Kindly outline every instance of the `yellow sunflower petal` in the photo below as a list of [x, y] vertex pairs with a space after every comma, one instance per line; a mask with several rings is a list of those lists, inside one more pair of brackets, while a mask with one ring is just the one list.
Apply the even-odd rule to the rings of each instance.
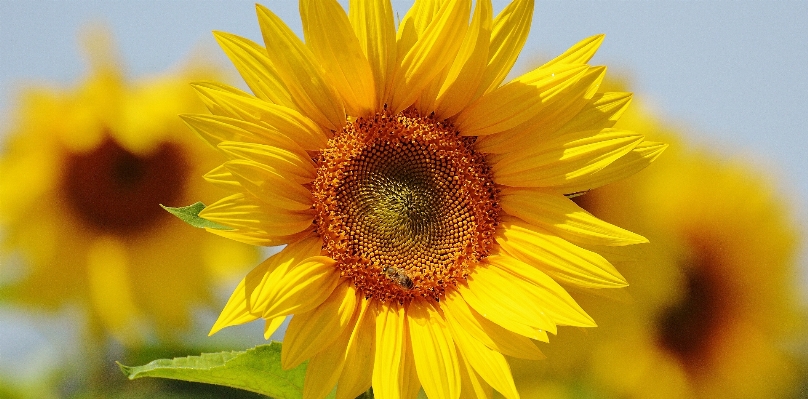
[[500, 312], [499, 304], [487, 301], [487, 296], [478, 296], [464, 285], [458, 286], [458, 291], [469, 305], [472, 308], [485, 318], [513, 332], [526, 337], [547, 342], [547, 337], [543, 330], [540, 330], [523, 322], [517, 317], [506, 316]]
[[519, 399], [519, 395], [516, 389], [511, 372], [510, 368], [504, 356], [500, 353], [487, 347], [480, 342], [474, 339], [464, 331], [452, 328], [452, 334], [463, 359], [468, 362], [477, 373], [490, 385], [508, 399]]
[[281, 363], [284, 369], [291, 369], [323, 350], [332, 343], [347, 327], [357, 307], [357, 297], [356, 292], [352, 285], [346, 281], [338, 286], [327, 300], [316, 308], [308, 312], [295, 314], [287, 328], [282, 349]]
[[644, 169], [657, 159], [668, 146], [668, 144], [648, 141], [644, 141], [639, 144], [630, 152], [607, 166], [603, 169], [590, 175], [581, 177], [564, 184], [551, 188], [555, 193], [567, 194], [583, 192], [626, 178]]
[[[546, 141], [557, 130], [577, 115], [592, 99], [605, 76], [606, 67], [593, 67], [588, 70], [577, 83], [569, 88], [564, 96], [556, 96], [532, 118], [517, 126], [495, 134], [484, 136], [480, 136], [475, 144], [478, 150], [490, 154], [500, 154], [504, 157], [515, 148], [541, 141]], [[490, 155], [486, 158], [492, 163], [499, 159], [499, 155]]]
[[402, 362], [402, 399], [416, 399], [420, 394], [422, 386], [419, 379], [416, 363], [414, 359], [413, 346], [408, 332], [405, 330], [404, 340], [406, 348], [404, 358]]
[[376, 349], [372, 377], [372, 383], [375, 395], [381, 398], [402, 399], [402, 393], [404, 389], [404, 378], [406, 374], [403, 366], [407, 348], [403, 339], [407, 325], [403, 307], [396, 305], [379, 304], [376, 319], [376, 336], [375, 343]]
[[542, 354], [530, 339], [514, 333], [481, 316], [468, 305], [459, 294], [453, 292], [447, 294], [441, 305], [445, 313], [447, 321], [451, 324], [453, 328], [462, 330], [488, 347], [506, 355], [519, 358], [532, 359], [536, 360], [544, 358]]
[[491, 386], [480, 377], [464, 357], [461, 352], [459, 356], [458, 356], [461, 369], [461, 399], [491, 399], [493, 396], [493, 390]]
[[279, 209], [294, 211], [306, 211], [311, 209], [312, 201], [311, 192], [300, 184], [290, 180], [281, 172], [268, 165], [242, 160], [232, 160], [223, 164], [240, 183], [242, 187], [257, 198]]
[[438, 398], [459, 398], [460, 392], [460, 371], [454, 343], [448, 326], [442, 315], [429, 304], [420, 304], [408, 308], [408, 323], [415, 363], [418, 377], [428, 397]]
[[264, 339], [269, 340], [274, 333], [282, 324], [286, 320], [286, 316], [282, 316], [271, 319], [265, 321], [264, 334]]
[[395, 74], [396, 66], [396, 33], [392, 7], [389, 0], [349, 0], [349, 20], [355, 32], [362, 50], [368, 61], [373, 75], [377, 101], [375, 109], [382, 109], [389, 98], [392, 87], [392, 79]]
[[337, 384], [336, 399], [354, 399], [371, 387], [373, 370], [375, 347], [375, 315], [370, 301], [361, 298], [359, 313], [355, 327], [348, 344], [345, 366]]
[[513, 66], [527, 39], [532, 21], [534, 5], [534, 0], [514, 0], [494, 19], [488, 55], [488, 64], [478, 89], [478, 95], [489, 93], [498, 87], [508, 74]]
[[626, 281], [620, 273], [602, 256], [574, 245], [561, 238], [547, 232], [540, 228], [515, 220], [505, 219], [502, 224], [496, 240], [502, 248], [510, 254], [534, 266], [559, 281], [581, 287], [596, 288], [622, 287], [627, 285]]
[[284, 22], [268, 9], [260, 5], [256, 5], [259, 23], [267, 50], [268, 57], [291, 94], [293, 100], [304, 113], [323, 127], [329, 130], [338, 130], [347, 122], [342, 102], [332, 86], [323, 77], [323, 67], [317, 64], [312, 53], [288, 27]]
[[463, 136], [481, 136], [497, 133], [518, 126], [536, 116], [553, 97], [562, 93], [566, 94], [566, 89], [573, 85], [585, 75], [589, 68], [584, 65], [561, 65], [545, 70], [535, 70], [487, 94], [467, 107], [456, 116], [455, 125]]
[[423, 36], [427, 28], [437, 14], [440, 9], [441, 4], [441, 0], [417, 0], [400, 21], [396, 34], [397, 61], [400, 62], [404, 57], [412, 48], [419, 38]]
[[310, 225], [310, 228], [295, 234], [284, 236], [273, 236], [269, 234], [264, 230], [259, 229], [239, 228], [230, 230], [212, 229], [205, 229], [209, 232], [222, 237], [239, 242], [255, 246], [272, 246], [283, 245], [289, 242], [297, 240], [314, 230]]
[[391, 102], [391, 112], [398, 113], [411, 105], [418, 97], [423, 89], [448, 65], [452, 62], [461, 44], [467, 28], [471, 5], [469, 0], [454, 1], [442, 3], [440, 9], [423, 33], [404, 56], [394, 80], [393, 98]]
[[219, 144], [224, 141], [256, 143], [265, 144], [286, 149], [300, 153], [304, 152], [303, 148], [293, 139], [276, 129], [241, 120], [219, 115], [197, 115], [180, 115], [180, 117], [190, 128], [211, 145], [218, 148]]
[[495, 181], [500, 184], [515, 187], [542, 187], [562, 185], [572, 180], [590, 175], [600, 170], [631, 151], [643, 140], [643, 136], [633, 132], [611, 129], [599, 131], [574, 132], [545, 141], [538, 141], [517, 149], [492, 165]]
[[510, 330], [534, 339], [539, 335], [534, 332], [525, 333], [525, 329], [517, 330], [512, 327], [515, 325], [529, 326], [529, 330], [545, 330], [554, 334], [557, 332], [556, 325], [551, 318], [541, 307], [541, 303], [527, 302], [535, 297], [526, 286], [516, 281], [508, 274], [487, 265], [481, 265], [474, 268], [468, 278], [467, 285], [458, 285], [458, 291], [468, 304], [484, 317]]
[[189, 128], [211, 145], [215, 147], [222, 141], [254, 141], [251, 133], [237, 126], [229, 121], [241, 121], [232, 118], [213, 115], [200, 115], [179, 115]]
[[225, 85], [208, 82], [198, 82], [192, 85], [200, 95], [212, 114], [242, 120], [271, 128], [293, 140], [306, 150], [319, 150], [325, 146], [331, 134], [319, 126], [311, 119], [293, 109], [263, 101], [238, 90]]
[[[310, 228], [314, 218], [313, 212], [295, 211], [290, 211], [275, 207], [271, 207], [256, 198], [239, 193], [218, 200], [200, 212], [199, 216], [203, 218], [232, 228], [256, 238], [263, 237], [268, 244], [260, 245], [276, 245], [285, 243], [285, 241], [277, 242], [273, 239], [276, 239], [297, 234]], [[227, 230], [208, 229], [208, 231], [225, 236], [233, 237], [232, 233]]]
[[[343, 371], [346, 359], [346, 349], [354, 328], [345, 328], [341, 333], [336, 336], [334, 342], [329, 346], [315, 355], [307, 364], [303, 390], [303, 399], [321, 399], [326, 397], [330, 391], [331, 392], [338, 380], [340, 375]], [[355, 325], [356, 319], [355, 317], [350, 322]]]
[[632, 93], [620, 92], [609, 92], [605, 93], [598, 93], [593, 97], [591, 102], [586, 106], [573, 118], [557, 131], [556, 135], [561, 135], [572, 132], [579, 131], [599, 129], [611, 128], [621, 116], [631, 102], [632, 98]]
[[220, 165], [202, 176], [208, 182], [218, 187], [233, 191], [239, 190], [241, 186], [239, 182], [224, 165]]
[[235, 141], [225, 141], [216, 146], [231, 158], [246, 160], [268, 166], [293, 179], [300, 184], [310, 183], [316, 177], [316, 168], [309, 155], [304, 152], [291, 151], [286, 149], [268, 145]]
[[131, 267], [127, 249], [123, 243], [113, 238], [101, 237], [91, 243], [87, 255], [87, 269], [90, 297], [94, 304], [102, 323], [117, 336], [130, 343], [138, 342], [140, 333], [136, 331], [139, 313], [132, 290], [133, 286], [127, 269]]
[[458, 113], [476, 98], [477, 88], [487, 65], [488, 49], [492, 26], [492, 6], [490, 0], [481, 0], [477, 2], [470, 26], [462, 43], [457, 55], [440, 87], [435, 99], [434, 108], [438, 119], [446, 119]]
[[288, 244], [283, 250], [267, 259], [252, 270], [237, 286], [208, 335], [212, 335], [223, 328], [234, 325], [241, 324], [258, 319], [263, 313], [263, 309], [257, 301], [271, 273], [279, 268], [284, 270], [312, 256], [320, 255], [321, 239], [315, 236], [311, 236], [302, 240]]
[[[262, 317], [267, 319], [285, 315], [304, 312], [313, 309], [321, 304], [329, 297], [340, 281], [339, 274], [334, 265], [334, 260], [324, 256], [314, 256], [303, 261], [288, 270], [274, 281], [269, 282], [255, 303], [264, 304]], [[274, 280], [272, 274], [269, 280]]]
[[238, 71], [253, 93], [263, 100], [294, 109], [295, 105], [285, 85], [272, 67], [265, 48], [245, 38], [227, 32], [213, 31], [214, 37]]
[[602, 43], [605, 37], [605, 34], [598, 34], [582, 40], [557, 57], [541, 66], [540, 68], [548, 68], [560, 64], [586, 64], [594, 55]]
[[543, 312], [550, 316], [555, 324], [584, 327], [596, 327], [595, 322], [558, 283], [546, 274], [531, 266], [507, 254], [487, 257], [490, 270], [494, 271], [498, 268], [520, 278], [513, 283], [522, 286], [534, 296], [534, 303], [539, 303]]
[[572, 242], [588, 245], [602, 245], [621, 246], [649, 242], [644, 237], [600, 220], [584, 210], [572, 201], [562, 195], [548, 193], [535, 189], [504, 187], [501, 192], [500, 204], [505, 212], [560, 236]]
[[350, 115], [355, 116], [366, 116], [375, 112], [377, 103], [375, 83], [369, 63], [342, 7], [334, 0], [305, 0], [300, 2], [300, 11], [306, 44], [320, 64], [326, 66], [324, 72], [341, 96]]

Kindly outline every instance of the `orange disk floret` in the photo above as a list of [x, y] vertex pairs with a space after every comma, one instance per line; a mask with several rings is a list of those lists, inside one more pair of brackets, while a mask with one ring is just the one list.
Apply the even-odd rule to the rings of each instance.
[[461, 137], [450, 123], [420, 116], [412, 109], [397, 114], [379, 113], [371, 117], [358, 118], [336, 133], [318, 159], [317, 176], [312, 185], [318, 228], [328, 255], [336, 260], [342, 276], [351, 280], [365, 296], [388, 302], [404, 303], [420, 297], [439, 301], [446, 291], [467, 277], [470, 268], [488, 254], [493, 245], [493, 236], [498, 220], [497, 192], [484, 157], [472, 150], [473, 138]]

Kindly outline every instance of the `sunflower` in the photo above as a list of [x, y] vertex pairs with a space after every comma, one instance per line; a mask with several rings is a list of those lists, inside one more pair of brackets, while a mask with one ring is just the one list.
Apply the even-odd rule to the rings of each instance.
[[490, 2], [450, 1], [418, 1], [395, 27], [390, 1], [352, 1], [347, 14], [336, 1], [304, 0], [300, 4], [305, 44], [268, 8], [256, 6], [265, 46], [230, 33], [213, 33], [254, 94], [209, 81], [194, 85], [213, 115], [183, 115], [189, 126], [229, 158], [205, 178], [233, 193], [204, 209], [199, 216], [228, 228], [209, 231], [244, 243], [287, 246], [249, 273], [236, 288], [211, 332], [261, 318], [266, 322], [265, 336], [269, 336], [288, 315], [293, 315], [284, 338], [282, 366], [290, 369], [308, 360], [304, 392], [306, 398], [323, 398], [336, 385], [336, 398], [352, 398], [372, 387], [378, 398], [414, 397], [421, 387], [431, 398], [490, 397], [494, 388], [508, 398], [518, 397], [505, 356], [532, 359], [543, 357], [532, 340], [546, 341], [559, 325], [591, 327], [596, 324], [560, 285], [601, 288], [626, 286], [624, 278], [606, 259], [575, 244], [618, 246], [646, 242], [645, 238], [594, 218], [565, 197], [629, 175], [647, 166], [666, 146], [645, 141], [641, 134], [611, 128], [631, 99], [630, 93], [596, 93], [606, 68], [586, 65], [604, 38], [593, 35], [541, 67], [502, 85], [527, 37], [534, 1], [514, 0], [494, 19]]
[[183, 224], [161, 209], [159, 205], [176, 206], [195, 198], [211, 197], [211, 187], [196, 176], [215, 165], [208, 160], [214, 151], [199, 141], [187, 138], [187, 130], [176, 114], [203, 108], [186, 80], [211, 74], [200, 69], [158, 77], [133, 84], [126, 83], [101, 33], [88, 36], [92, 73], [75, 89], [30, 88], [22, 95], [14, 126], [9, 132], [0, 164], [0, 225], [3, 229], [3, 264], [22, 258], [23, 273], [3, 287], [3, 296], [20, 303], [52, 310], [75, 303], [88, 306], [92, 330], [98, 333], [106, 331], [131, 346], [156, 333], [167, 339], [189, 324], [191, 307], [213, 300], [210, 290], [214, 282], [256, 260], [255, 248], [184, 228]]
[[[682, 150], [669, 154], [653, 169], [619, 183], [598, 189], [576, 199], [585, 209], [605, 219], [645, 232], [652, 242], [643, 252], [628, 250], [620, 254], [622, 270], [633, 283], [627, 291], [632, 295], [631, 306], [617, 307], [594, 303], [589, 308], [602, 325], [595, 334], [559, 337], [566, 345], [556, 345], [548, 356], [565, 359], [566, 367], [538, 369], [522, 362], [515, 371], [517, 382], [535, 389], [535, 397], [542, 397], [542, 388], [567, 381], [596, 393], [594, 397], [645, 398], [769, 398], [792, 397], [799, 373], [795, 357], [787, 351], [804, 333], [796, 299], [795, 274], [796, 232], [783, 204], [763, 175], [738, 162], [728, 162], [708, 153]], [[665, 133], [657, 136], [673, 143], [675, 132], [649, 115], [632, 108], [616, 126]], [[570, 388], [566, 397], [576, 397]], [[628, 195], [624, 192], [629, 186], [634, 190]], [[582, 303], [593, 299], [580, 297]]]

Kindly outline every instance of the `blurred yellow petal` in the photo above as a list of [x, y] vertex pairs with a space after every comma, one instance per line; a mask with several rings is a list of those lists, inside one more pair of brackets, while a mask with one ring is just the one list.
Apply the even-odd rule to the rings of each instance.
[[87, 268], [90, 292], [102, 322], [111, 330], [131, 344], [140, 340], [137, 323], [139, 315], [128, 274], [128, 255], [123, 243], [111, 238], [101, 238], [92, 244], [88, 251]]

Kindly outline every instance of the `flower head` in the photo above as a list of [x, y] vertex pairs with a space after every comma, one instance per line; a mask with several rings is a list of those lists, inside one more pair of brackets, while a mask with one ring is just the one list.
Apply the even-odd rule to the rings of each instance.
[[235, 265], [242, 266], [256, 257], [254, 248], [186, 229], [160, 207], [160, 203], [170, 207], [210, 196], [211, 188], [193, 177], [212, 166], [208, 160], [212, 151], [197, 140], [187, 139], [187, 131], [175, 114], [202, 108], [186, 81], [203, 71], [178, 73], [132, 84], [125, 82], [121, 71], [109, 57], [110, 50], [101, 33], [90, 37], [92, 74], [73, 90], [28, 89], [21, 102], [16, 125], [10, 132], [0, 164], [0, 221], [4, 230], [4, 257], [19, 252], [26, 270], [4, 290], [16, 301], [51, 309], [77, 302], [88, 306], [95, 331], [107, 331], [128, 344], [138, 343], [155, 328], [166, 338], [190, 321], [191, 306], [211, 300], [209, 289], [214, 279], [232, 273]]
[[602, 257], [577, 245], [625, 245], [645, 242], [645, 238], [596, 219], [578, 207], [564, 195], [585, 191], [642, 170], [666, 147], [644, 141], [641, 134], [611, 128], [632, 97], [627, 93], [596, 93], [606, 69], [587, 65], [604, 36], [589, 37], [546, 65], [502, 85], [526, 39], [533, 11], [532, 0], [515, 0], [494, 19], [489, 1], [433, 1], [418, 1], [396, 28], [389, 1], [352, 1], [348, 14], [335, 1], [300, 1], [305, 44], [270, 10], [257, 6], [264, 46], [231, 34], [216, 32], [215, 36], [255, 95], [209, 81], [195, 85], [213, 115], [184, 115], [189, 126], [226, 155], [229, 160], [206, 175], [208, 181], [234, 192], [200, 212], [200, 216], [230, 228], [210, 230], [216, 234], [257, 245], [287, 245], [282, 251], [254, 269], [236, 289], [212, 330], [265, 318], [267, 337], [288, 315], [292, 315], [283, 347], [283, 367], [293, 367], [309, 359], [303, 397], [322, 398], [337, 384], [337, 398], [352, 398], [372, 386], [378, 397], [413, 397], [422, 386], [429, 397], [490, 396], [492, 387], [510, 399], [518, 397], [504, 355], [532, 359], [543, 357], [531, 339], [544, 341], [562, 325], [590, 327], [596, 324], [558, 283], [591, 288], [621, 287], [627, 284], [618, 271]]
[[[803, 335], [793, 279], [796, 235], [783, 204], [762, 175], [739, 161], [728, 162], [704, 151], [682, 150], [686, 145], [677, 145], [678, 150], [666, 155], [662, 161], [646, 173], [577, 198], [580, 205], [601, 218], [644, 231], [652, 242], [642, 252], [629, 249], [613, 254], [632, 283], [630, 305], [618, 307], [581, 298], [602, 326], [593, 335], [559, 337], [563, 344], [554, 346], [552, 356], [567, 360], [568, 366], [545, 370], [543, 379], [525, 364], [515, 374], [517, 380], [567, 381], [574, 379], [605, 397], [652, 398], [731, 398], [792, 397], [798, 372], [795, 361], [786, 348]], [[652, 131], [669, 142], [677, 140], [672, 129], [633, 107], [617, 125]]]

